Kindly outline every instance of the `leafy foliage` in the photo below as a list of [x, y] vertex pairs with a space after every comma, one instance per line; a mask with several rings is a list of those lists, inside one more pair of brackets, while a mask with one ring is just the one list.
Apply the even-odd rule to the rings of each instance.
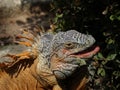
[[120, 87], [120, 8], [120, 1], [118, 0], [75, 0], [53, 0], [53, 1], [51, 4], [52, 9], [56, 14], [54, 19], [54, 23], [56, 26], [56, 31], [62, 31], [60, 30], [67, 31], [65, 30], [75, 29], [81, 32], [85, 33], [89, 33], [93, 35], [96, 39], [98, 45], [100, 46], [101, 50], [93, 59], [97, 62], [95, 73], [95, 74], [93, 77], [92, 88], [97, 89], [97, 88], [101, 88], [101, 90], [118, 90]]

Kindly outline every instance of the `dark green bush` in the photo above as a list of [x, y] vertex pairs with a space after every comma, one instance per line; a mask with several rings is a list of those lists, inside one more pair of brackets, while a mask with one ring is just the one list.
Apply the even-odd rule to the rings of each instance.
[[[51, 4], [52, 9], [56, 15], [55, 14], [54, 23], [56, 26], [56, 31], [64, 31], [72, 29], [75, 29], [81, 32], [86, 33], [92, 34], [96, 39], [97, 43], [100, 47], [101, 49], [100, 51], [94, 58], [98, 64], [98, 66], [96, 68], [95, 74], [93, 77], [92, 87], [96, 90], [95, 88], [99, 88], [98, 87], [104, 90], [119, 90], [120, 86], [120, 8], [120, 1], [118, 0], [53, 0], [53, 2]], [[97, 80], [98, 79], [102, 81], [103, 82], [98, 83]]]

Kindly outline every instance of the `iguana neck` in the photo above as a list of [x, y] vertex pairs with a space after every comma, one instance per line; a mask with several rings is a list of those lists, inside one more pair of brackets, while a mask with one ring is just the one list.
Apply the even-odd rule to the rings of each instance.
[[46, 87], [53, 86], [57, 84], [58, 84], [56, 79], [49, 67], [48, 62], [46, 59], [41, 56], [41, 53], [38, 57], [38, 59], [36, 69], [36, 73], [34, 75], [37, 80], [44, 86]]
[[77, 69], [74, 73], [72, 73], [74, 74], [64, 80], [58, 80], [59, 85], [62, 86], [63, 90], [86, 90], [86, 84], [87, 84], [89, 80], [88, 76], [89, 78], [87, 67], [86, 66], [82, 66], [82, 67]]

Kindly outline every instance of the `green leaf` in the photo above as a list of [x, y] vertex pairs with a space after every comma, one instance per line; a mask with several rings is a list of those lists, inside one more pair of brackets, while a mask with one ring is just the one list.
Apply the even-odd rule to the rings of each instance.
[[110, 19], [112, 22], [115, 18], [116, 20], [115, 15], [111, 15], [110, 18]]
[[117, 19], [120, 20], [120, 16], [118, 16]]
[[98, 57], [100, 58], [104, 58], [102, 54], [103, 53], [98, 53]]
[[108, 40], [108, 44], [111, 44], [115, 42], [114, 40], [110, 39]]
[[106, 60], [101, 62], [102, 64], [103, 65], [104, 65], [109, 61]]
[[105, 72], [104, 68], [98, 68], [97, 74], [103, 76], [105, 76]]
[[113, 75], [118, 76], [120, 76], [120, 71], [115, 71], [114, 70]]
[[82, 60], [80, 64], [80, 66], [85, 65], [86, 65], [86, 62]]
[[58, 18], [62, 18], [63, 16], [63, 14], [56, 14], [56, 15]]
[[84, 59], [80, 59], [78, 58], [79, 65], [81, 66], [86, 65], [86, 61]]
[[114, 60], [116, 58], [117, 54], [111, 54], [109, 55], [108, 55], [106, 59], [109, 60]]

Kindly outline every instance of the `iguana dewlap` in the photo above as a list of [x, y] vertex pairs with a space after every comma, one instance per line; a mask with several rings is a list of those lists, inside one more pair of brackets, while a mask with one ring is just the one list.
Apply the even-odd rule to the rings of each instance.
[[[25, 38], [30, 40], [34, 42], [31, 44], [21, 43], [31, 47], [28, 51], [20, 54], [14, 55], [7, 54], [9, 55], [6, 55], [14, 59], [14, 61], [13, 62], [9, 64], [5, 64], [5, 63], [0, 64], [1, 67], [5, 67], [3, 69], [4, 72], [1, 72], [0, 76], [0, 80], [7, 80], [3, 78], [11, 79], [10, 80], [12, 81], [10, 82], [15, 81], [15, 86], [17, 86], [17, 82], [19, 86], [24, 87], [25, 87], [27, 84], [29, 89], [30, 85], [29, 87], [29, 80], [28, 83], [26, 78], [26, 82], [20, 83], [21, 79], [25, 78], [24, 74], [25, 75], [31, 76], [27, 78], [29, 79], [32, 78], [34, 82], [37, 82], [38, 82], [39, 89], [37, 86], [37, 89], [42, 90], [84, 90], [83, 88], [88, 81], [88, 79], [84, 78], [86, 76], [81, 76], [81, 74], [77, 72], [79, 72], [80, 68], [84, 67], [87, 63], [85, 62], [88, 60], [93, 56], [99, 51], [99, 47], [97, 47], [93, 46], [95, 42], [95, 39], [90, 35], [86, 35], [74, 30], [68, 30], [70, 31], [63, 32], [59, 32], [55, 34], [53, 34], [49, 33], [38, 36], [34, 39], [33, 40], [25, 37]], [[11, 68], [17, 65], [18, 68], [19, 67], [21, 67], [14, 71], [18, 74], [15, 78], [14, 75], [14, 73], [10, 72], [5, 72], [7, 71], [16, 68]], [[31, 65], [30, 64], [29, 68], [27, 64], [20, 63], [22, 62], [26, 61], [26, 59], [29, 65], [29, 62], [33, 61]], [[5, 82], [0, 82], [0, 87], [6, 82], [4, 81]], [[12, 73], [13, 77], [9, 77]], [[25, 69], [20, 69], [23, 67], [25, 67]], [[67, 80], [71, 77], [73, 77], [69, 80]], [[33, 85], [33, 88], [35, 88], [34, 86], [35, 83]], [[6, 90], [8, 89], [4, 89], [2, 90]], [[57, 84], [57, 87], [53, 87], [56, 86]], [[84, 63], [84, 64], [82, 63], [83, 61]], [[32, 89], [35, 90], [37, 90], [36, 89]], [[22, 76], [23, 73], [23, 78]], [[17, 89], [20, 90], [22, 89]], [[4, 75], [5, 73], [5, 77]]]

